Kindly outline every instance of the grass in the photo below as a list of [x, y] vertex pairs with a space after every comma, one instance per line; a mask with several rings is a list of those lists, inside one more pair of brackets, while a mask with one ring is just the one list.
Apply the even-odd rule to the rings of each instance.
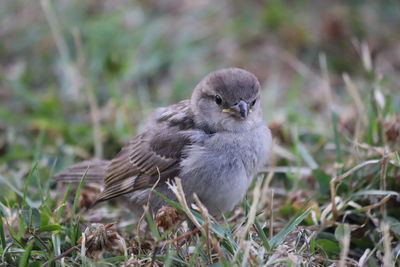
[[[396, 266], [400, 264], [400, 211], [398, 206], [400, 187], [400, 112], [399, 77], [396, 34], [400, 24], [397, 14], [400, 8], [396, 1], [375, 2], [295, 3], [280, 1], [241, 3], [223, 1], [213, 4], [185, 2], [178, 6], [166, 5], [156, 1], [135, 3], [121, 1], [112, 6], [102, 1], [49, 1], [31, 2], [10, 0], [0, 3], [0, 35], [4, 41], [0, 45], [0, 222], [0, 266], [106, 266], [110, 265], [247, 266]], [[215, 69], [233, 65], [247, 68], [258, 76], [263, 86], [262, 99], [265, 116], [276, 140], [270, 163], [259, 173], [241, 204], [219, 221], [211, 218], [199, 202], [196, 210], [191, 210], [183, 200], [179, 182], [173, 186], [181, 201], [168, 203], [186, 215], [187, 221], [174, 220], [172, 214], [156, 219], [146, 212], [141, 223], [134, 222], [122, 203], [116, 202], [89, 210], [84, 207], [99, 189], [85, 185], [84, 177], [79, 185], [56, 185], [52, 179], [54, 173], [74, 162], [95, 157], [110, 158], [142, 128], [146, 117], [155, 107], [170, 104], [189, 97], [192, 89], [205, 73]], [[168, 229], [159, 226], [162, 219], [170, 219]]]

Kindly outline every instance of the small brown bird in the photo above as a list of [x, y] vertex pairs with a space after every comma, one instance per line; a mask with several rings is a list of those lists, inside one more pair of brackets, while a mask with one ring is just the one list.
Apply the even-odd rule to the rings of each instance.
[[214, 216], [230, 210], [243, 198], [253, 177], [268, 158], [271, 146], [271, 133], [262, 120], [262, 112], [260, 104], [260, 85], [256, 77], [248, 71], [237, 68], [227, 68], [210, 73], [196, 86], [190, 100], [184, 100], [176, 104], [155, 110], [143, 132], [132, 139], [111, 161], [103, 160], [90, 160], [73, 165], [58, 174], [56, 178], [60, 181], [79, 181], [88, 167], [86, 180], [104, 183], [104, 189], [97, 198], [97, 202], [111, 199], [123, 195], [129, 199], [131, 209], [135, 212], [143, 212], [142, 207], [148, 203], [152, 210], [157, 211], [165, 202], [155, 194], [148, 195], [154, 186], [155, 190], [174, 200], [176, 200], [166, 181], [177, 177], [181, 178], [187, 201], [192, 203], [194, 192]]

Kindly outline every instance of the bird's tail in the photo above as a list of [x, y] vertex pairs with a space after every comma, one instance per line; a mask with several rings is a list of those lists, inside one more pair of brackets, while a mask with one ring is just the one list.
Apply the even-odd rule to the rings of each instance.
[[63, 182], [79, 182], [85, 174], [85, 181], [101, 184], [103, 184], [103, 180], [105, 175], [106, 169], [110, 162], [105, 160], [89, 160], [85, 161], [71, 165], [65, 169], [55, 175], [56, 181]]

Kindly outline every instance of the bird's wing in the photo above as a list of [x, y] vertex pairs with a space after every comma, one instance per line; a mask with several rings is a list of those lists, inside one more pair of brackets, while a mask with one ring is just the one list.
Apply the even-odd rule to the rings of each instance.
[[182, 152], [185, 146], [189, 145], [196, 141], [193, 132], [199, 132], [199, 130], [195, 130], [193, 116], [189, 108], [188, 101], [182, 101], [182, 102], [159, 111], [146, 131], [132, 139], [111, 162], [107, 168], [104, 181], [105, 185], [104, 190], [99, 196], [97, 201], [101, 201], [113, 198], [136, 190], [150, 187], [158, 181], [160, 183], [164, 182], [169, 178], [173, 178], [179, 174], [179, 163], [182, 156]]

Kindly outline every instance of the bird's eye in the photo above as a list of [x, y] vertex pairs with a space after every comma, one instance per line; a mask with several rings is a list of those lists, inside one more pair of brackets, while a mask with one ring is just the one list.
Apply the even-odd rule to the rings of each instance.
[[216, 94], [215, 99], [216, 104], [221, 105], [222, 103], [222, 99], [218, 94], [217, 96]]
[[252, 108], [255, 104], [257, 99], [256, 99], [251, 102], [251, 106]]

